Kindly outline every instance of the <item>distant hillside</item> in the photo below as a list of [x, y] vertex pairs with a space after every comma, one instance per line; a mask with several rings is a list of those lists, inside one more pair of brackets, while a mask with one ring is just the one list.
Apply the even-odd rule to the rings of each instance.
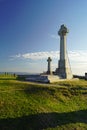
[[0, 130], [86, 130], [87, 128], [87, 81], [82, 80], [74, 81], [64, 81], [53, 84], [40, 84], [18, 81], [14, 78], [14, 80], [8, 78], [2, 79], [1, 77], [0, 82]]

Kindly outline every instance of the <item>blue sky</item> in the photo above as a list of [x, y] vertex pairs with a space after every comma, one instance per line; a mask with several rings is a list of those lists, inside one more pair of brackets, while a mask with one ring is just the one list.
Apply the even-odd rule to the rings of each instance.
[[0, 54], [0, 71], [15, 72], [28, 72], [32, 73], [42, 72], [47, 70], [47, 62], [46, 60], [48, 56], [51, 56], [53, 60], [52, 61], [52, 68], [54, 71], [57, 67], [59, 56], [59, 49], [60, 41], [59, 37], [57, 33], [59, 29], [61, 24], [65, 24], [68, 28], [69, 29], [69, 33], [67, 36], [67, 45], [72, 72], [75, 74], [84, 74], [87, 70], [87, 57], [86, 59], [87, 53], [87, 1], [85, 0], [0, 0]]

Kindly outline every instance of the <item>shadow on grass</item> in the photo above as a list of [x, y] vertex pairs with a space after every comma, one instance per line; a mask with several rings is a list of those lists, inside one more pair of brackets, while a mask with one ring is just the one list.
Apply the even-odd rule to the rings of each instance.
[[87, 110], [79, 110], [81, 111], [77, 111], [66, 113], [41, 113], [33, 115], [27, 116], [22, 117], [13, 119], [14, 118], [2, 119], [0, 121], [0, 130], [40, 130], [48, 128], [54, 128], [59, 126], [64, 125], [71, 123], [87, 123]]

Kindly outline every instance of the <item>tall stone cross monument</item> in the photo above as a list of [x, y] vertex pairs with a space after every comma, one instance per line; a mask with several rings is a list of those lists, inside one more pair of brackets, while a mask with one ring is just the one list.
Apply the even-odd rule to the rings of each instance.
[[60, 59], [58, 63], [58, 67], [57, 74], [62, 78], [68, 79], [72, 79], [72, 75], [71, 68], [69, 62], [67, 51], [66, 40], [66, 36], [69, 31], [68, 30], [66, 26], [65, 25], [61, 25], [59, 32], [58, 30], [58, 34], [60, 37]]
[[51, 67], [51, 62], [52, 60], [49, 56], [47, 60], [48, 64], [48, 67], [47, 74], [52, 74]]

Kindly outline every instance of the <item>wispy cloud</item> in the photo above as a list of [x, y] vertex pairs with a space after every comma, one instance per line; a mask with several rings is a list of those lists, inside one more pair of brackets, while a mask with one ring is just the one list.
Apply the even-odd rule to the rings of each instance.
[[21, 58], [23, 56], [21, 54], [17, 54], [13, 56], [10, 56], [10, 60], [13, 60]]
[[20, 58], [27, 59], [36, 60], [47, 59], [48, 57], [55, 58], [59, 58], [59, 51], [51, 51], [49, 52], [40, 52], [30, 53], [20, 54], [12, 56], [11, 55], [11, 59], [13, 59], [14, 60], [19, 58], [20, 60]]
[[[59, 59], [59, 51], [50, 51], [48, 52], [39, 52], [31, 53], [17, 54], [13, 56], [10, 57], [13, 59], [21, 59], [19, 58], [26, 59], [30, 59], [34, 60], [47, 59], [49, 57], [56, 59]], [[68, 54], [70, 61], [81, 62], [82, 63], [83, 62], [87, 62], [87, 57], [86, 59], [87, 55], [87, 51], [69, 51]]]
[[54, 39], [59, 39], [58, 35], [50, 34], [49, 35], [50, 37]]
[[[39, 52], [31, 53], [17, 54], [13, 56], [10, 57], [12, 61], [13, 60], [21, 60], [19, 59], [24, 60], [28, 60], [26, 59], [31, 60], [32, 60], [34, 64], [34, 60], [36, 64], [36, 59], [37, 61], [40, 60], [45, 60], [49, 57], [51, 57], [53, 59], [52, 66], [52, 70], [56, 70], [55, 69], [57, 66], [59, 57], [59, 51], [50, 51], [48, 52]], [[68, 52], [68, 56], [70, 61], [71, 67], [74, 74], [77, 73], [81, 74], [79, 73], [85, 73], [87, 70], [87, 57], [86, 59], [87, 55], [87, 51], [80, 51], [76, 50], [78, 51], [70, 51]], [[58, 61], [54, 63], [54, 60], [56, 61]], [[38, 62], [37, 63], [38, 65]]]

